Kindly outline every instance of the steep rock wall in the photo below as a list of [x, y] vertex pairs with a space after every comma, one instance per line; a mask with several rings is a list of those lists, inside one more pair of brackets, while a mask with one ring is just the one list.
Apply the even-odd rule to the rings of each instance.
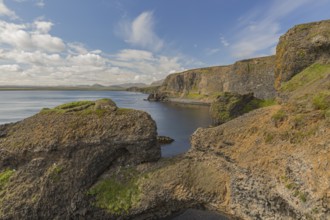
[[298, 25], [289, 30], [285, 35], [281, 36], [279, 43], [276, 50], [276, 66], [275, 70], [276, 84], [276, 88], [279, 88], [282, 82], [288, 81], [290, 79], [305, 68], [316, 62], [325, 64], [330, 62], [330, 20], [326, 20], [324, 21], [316, 22]]
[[270, 56], [268, 57], [263, 57], [239, 61], [232, 65], [226, 66], [221, 66], [205, 68], [190, 70], [180, 73], [169, 75], [165, 80], [159, 91], [167, 94], [170, 96], [175, 96], [191, 98], [199, 98], [208, 100], [211, 100], [220, 93], [225, 92], [230, 92], [242, 94], [253, 93], [256, 97], [265, 99], [266, 98], [273, 98], [275, 95], [275, 90], [273, 86], [274, 82], [274, 65], [275, 56]]

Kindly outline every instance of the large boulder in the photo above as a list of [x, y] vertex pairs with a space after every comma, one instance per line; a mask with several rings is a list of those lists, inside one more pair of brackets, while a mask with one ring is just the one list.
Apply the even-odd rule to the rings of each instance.
[[144, 162], [155, 161], [160, 158], [160, 148], [157, 143], [157, 137], [156, 124], [146, 112], [119, 108], [110, 100], [104, 99], [94, 102], [84, 101], [65, 104], [52, 109], [43, 109], [40, 113], [17, 123], [0, 126], [0, 199], [0, 219], [107, 219], [111, 218], [108, 213], [93, 206], [88, 191], [97, 181], [99, 177], [113, 167], [120, 166], [128, 166], [140, 164]]
[[316, 22], [305, 24], [298, 25], [289, 30], [285, 35], [281, 36], [279, 43], [276, 50], [275, 83], [276, 88], [280, 87], [281, 83], [289, 80], [295, 75], [315, 62], [321, 63], [325, 64], [330, 62], [330, 20], [326, 20], [324, 21]]

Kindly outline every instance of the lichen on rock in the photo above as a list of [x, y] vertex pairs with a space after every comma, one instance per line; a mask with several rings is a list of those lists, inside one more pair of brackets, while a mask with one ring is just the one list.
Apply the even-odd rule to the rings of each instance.
[[125, 110], [125, 114], [121, 113], [121, 109], [116, 107], [114, 102], [107, 99], [95, 101], [82, 101], [65, 104], [51, 109], [44, 109], [38, 114], [17, 123], [0, 126], [0, 130], [6, 134], [4, 138], [0, 138], [0, 170], [16, 170], [9, 183], [1, 184], [2, 195], [0, 207], [0, 219], [53, 219], [86, 218], [95, 219], [111, 218], [112, 214], [104, 211], [93, 205], [92, 201], [93, 197], [87, 193], [90, 188], [98, 182], [98, 178], [111, 168], [119, 166], [130, 166], [152, 161], [157, 161], [160, 157], [160, 148], [157, 143], [157, 135], [156, 124], [147, 113], [135, 110]]

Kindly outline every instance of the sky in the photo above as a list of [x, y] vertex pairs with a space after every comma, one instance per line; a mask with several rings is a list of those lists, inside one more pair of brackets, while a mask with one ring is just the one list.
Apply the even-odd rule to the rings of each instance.
[[0, 85], [35, 85], [39, 86], [70, 85], [91, 85], [95, 84], [110, 85], [126, 83], [148, 83], [165, 78], [169, 74], [195, 68], [231, 64], [238, 60], [274, 54], [280, 36], [290, 28], [297, 24], [330, 19], [330, 0], [210, 0], [21, 0], [0, 0]]

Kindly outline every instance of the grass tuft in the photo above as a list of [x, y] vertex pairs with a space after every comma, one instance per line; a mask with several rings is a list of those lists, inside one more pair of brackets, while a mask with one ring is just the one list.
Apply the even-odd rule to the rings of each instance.
[[316, 94], [313, 98], [313, 105], [315, 109], [320, 110], [326, 110], [330, 109], [330, 92], [326, 91], [328, 92], [323, 92]]
[[0, 173], [0, 191], [4, 189], [4, 188], [7, 184], [9, 181], [10, 177], [14, 174], [15, 170], [7, 169], [6, 170]]
[[94, 186], [88, 191], [88, 194], [95, 196], [96, 200], [95, 205], [100, 208], [106, 209], [113, 214], [119, 215], [127, 213], [134, 205], [139, 202], [140, 198], [140, 191], [136, 182], [134, 179], [124, 182], [120, 182], [113, 178], [110, 179], [102, 180]]

